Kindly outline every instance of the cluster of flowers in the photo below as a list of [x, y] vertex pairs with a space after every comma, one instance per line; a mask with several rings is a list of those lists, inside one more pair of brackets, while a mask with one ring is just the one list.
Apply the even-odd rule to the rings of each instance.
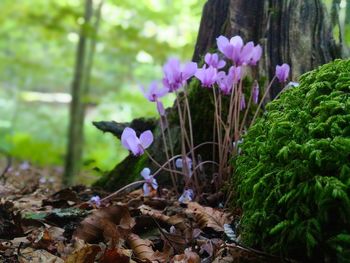
[[[244, 43], [240, 36], [235, 36], [230, 39], [220, 35], [217, 39], [217, 46], [221, 54], [215, 53], [207, 53], [204, 58], [205, 64], [199, 69], [197, 63], [191, 62], [181, 64], [179, 60], [175, 58], [170, 58], [163, 67], [164, 76], [162, 81], [155, 81], [150, 84], [148, 88], [141, 87], [143, 93], [146, 99], [156, 104], [157, 110], [161, 117], [166, 117], [166, 112], [160, 98], [169, 93], [177, 93], [179, 89], [183, 88], [191, 77], [195, 77], [200, 81], [203, 88], [212, 89], [215, 85], [219, 89], [220, 95], [227, 96], [231, 96], [240, 82], [245, 76], [247, 66], [256, 66], [262, 55], [262, 49], [260, 45], [256, 45], [252, 42]], [[122, 145], [127, 149], [131, 151], [133, 155], [138, 156], [142, 155], [145, 151], [153, 142], [153, 136], [151, 131], [145, 131], [138, 137], [135, 131], [128, 127], [123, 132], [121, 138]], [[144, 168], [141, 173], [145, 183], [143, 187], [145, 196], [150, 194], [150, 188], [155, 190], [159, 187], [156, 179], [152, 176], [150, 168]], [[285, 83], [289, 75], [290, 68], [288, 64], [276, 65], [275, 76], [279, 82]], [[195, 195], [193, 189], [185, 189], [179, 200], [180, 202], [191, 201]], [[255, 80], [252, 90], [252, 100], [256, 105], [259, 100], [259, 86]], [[242, 111], [246, 108], [244, 93], [240, 95], [239, 109]], [[184, 157], [176, 160], [176, 168], [182, 168]], [[189, 171], [192, 171], [192, 161], [188, 158], [185, 162]], [[227, 68], [227, 74], [223, 69]], [[233, 65], [228, 68], [228, 64]]]

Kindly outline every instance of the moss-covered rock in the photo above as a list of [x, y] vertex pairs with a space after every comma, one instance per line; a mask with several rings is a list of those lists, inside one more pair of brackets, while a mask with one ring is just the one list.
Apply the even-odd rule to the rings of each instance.
[[245, 137], [242, 146], [242, 153], [234, 162], [236, 174], [232, 177], [238, 203], [243, 209], [241, 224], [241, 235], [244, 243], [272, 253], [310, 262], [347, 262], [350, 258], [350, 90], [350, 60], [337, 60], [303, 75], [300, 79], [300, 86], [288, 90], [281, 94], [280, 98], [268, 104], [264, 116], [256, 122]]
[[[214, 111], [212, 93], [208, 90], [201, 88], [200, 83], [194, 79], [190, 83], [188, 89], [188, 98], [191, 111], [193, 130], [194, 144], [197, 145], [203, 142], [209, 141], [213, 141], [213, 136], [212, 132]], [[158, 167], [151, 162], [145, 154], [139, 157], [128, 156], [111, 171], [102, 176], [94, 185], [102, 187], [107, 190], [112, 191], [124, 186], [129, 183], [141, 179], [140, 172], [144, 167], [149, 167], [154, 172]], [[174, 148], [174, 155], [181, 153], [181, 145], [180, 130], [177, 109], [175, 103], [174, 106], [167, 110], [169, 124], [168, 128], [170, 131]], [[154, 141], [148, 151], [157, 162], [162, 164], [167, 161], [161, 133], [159, 121], [157, 121], [158, 124], [153, 127]], [[203, 160], [211, 159], [212, 155], [212, 145], [207, 145], [198, 149], [195, 153], [201, 155]], [[158, 182], [162, 185], [171, 185], [171, 180], [168, 172], [163, 172], [157, 176]], [[113, 132], [116, 136], [120, 135], [122, 128], [127, 124], [122, 124], [120, 128], [109, 128], [103, 130], [109, 132], [116, 130], [118, 132]], [[138, 134], [145, 130], [142, 126], [132, 126], [133, 121], [130, 126], [135, 128]], [[179, 100], [183, 108], [184, 104], [184, 97], [181, 93]], [[104, 128], [106, 122], [100, 122], [99, 124], [104, 124]], [[146, 120], [142, 120], [143, 123], [148, 123]]]

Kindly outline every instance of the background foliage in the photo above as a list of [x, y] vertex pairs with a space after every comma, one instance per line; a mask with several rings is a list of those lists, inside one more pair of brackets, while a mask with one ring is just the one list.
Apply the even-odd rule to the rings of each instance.
[[[72, 78], [79, 27], [82, 23], [84, 0], [2, 0], [0, 6], [0, 146], [18, 158], [28, 159], [37, 163], [62, 165], [66, 139], [69, 95]], [[138, 87], [139, 83], [147, 83], [161, 75], [161, 66], [168, 56], [176, 56], [187, 60], [191, 58], [201, 12], [204, 0], [150, 0], [128, 1], [105, 0], [103, 8], [91, 81], [91, 94], [85, 129], [87, 143], [84, 154], [84, 161], [102, 169], [109, 169], [127, 154], [119, 146], [119, 142], [109, 135], [103, 135], [91, 125], [91, 120], [105, 120], [128, 121], [139, 116], [154, 116], [156, 112], [152, 104], [147, 103], [140, 93]], [[168, 98], [167, 105], [172, 104], [172, 98]]]

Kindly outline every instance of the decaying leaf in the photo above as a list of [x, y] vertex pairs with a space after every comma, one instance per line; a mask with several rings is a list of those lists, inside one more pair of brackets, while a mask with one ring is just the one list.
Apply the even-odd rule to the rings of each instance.
[[21, 263], [31, 263], [36, 262], [55, 263], [64, 263], [64, 260], [52, 254], [47, 251], [42, 249], [36, 250], [32, 248], [28, 247], [20, 251], [21, 252], [19, 256], [18, 257], [18, 261]]
[[171, 262], [174, 263], [201, 263], [199, 255], [197, 253], [190, 250], [185, 250], [184, 254], [179, 255], [175, 255]]
[[210, 228], [214, 229], [215, 231], [222, 232], [224, 231], [224, 224], [229, 224], [231, 221], [229, 214], [214, 208], [202, 206], [196, 202], [191, 202], [189, 203], [188, 204], [188, 208], [186, 209], [186, 213], [193, 214], [194, 214], [196, 220], [201, 229], [203, 229], [207, 227]]
[[184, 222], [184, 218], [181, 217], [176, 215], [177, 216], [168, 216], [158, 210], [156, 210], [148, 206], [144, 205], [143, 205], [139, 207], [140, 212], [144, 215], [150, 216], [157, 220], [158, 220], [176, 228], [183, 231], [186, 229], [186, 226]]
[[[102, 240], [104, 234], [108, 236], [113, 235], [113, 231], [111, 231], [111, 224], [117, 225], [120, 229], [129, 230], [135, 225], [134, 219], [130, 216], [128, 208], [124, 206], [117, 206], [113, 206], [99, 209], [95, 211], [89, 216], [83, 220], [78, 228], [75, 233], [74, 236], [87, 242], [92, 243]], [[114, 239], [114, 243], [118, 240]], [[121, 230], [117, 233], [120, 234]]]
[[70, 255], [66, 258], [65, 263], [94, 263], [95, 261], [96, 256], [101, 250], [101, 248], [97, 245], [85, 245], [85, 246], [75, 251]]
[[149, 240], [145, 240], [141, 239], [138, 235], [134, 234], [130, 234], [127, 239], [127, 242], [136, 256], [138, 258], [142, 260], [146, 259], [151, 260], [152, 260], [155, 252], [154, 252], [152, 248], [152, 244]]
[[99, 261], [99, 263], [116, 263], [114, 262], [123, 263], [129, 263], [130, 261], [131, 255], [131, 251], [129, 250], [117, 248], [114, 248], [110, 249], [106, 249], [101, 257]]

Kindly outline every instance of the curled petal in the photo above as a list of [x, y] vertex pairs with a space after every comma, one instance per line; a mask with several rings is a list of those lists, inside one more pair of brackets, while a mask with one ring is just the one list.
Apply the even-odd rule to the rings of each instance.
[[262, 49], [260, 45], [256, 45], [258, 46], [255, 46], [253, 51], [252, 53], [252, 57], [250, 63], [250, 65], [254, 65], [255, 66], [260, 59], [262, 55]]
[[194, 193], [192, 189], [188, 189], [187, 191], [186, 189], [180, 197], [178, 201], [181, 203], [186, 203], [192, 201], [194, 197]]
[[141, 174], [141, 175], [145, 180], [149, 180], [151, 177], [151, 171], [150, 169], [146, 167], [146, 168], [143, 169], [140, 174]]
[[259, 93], [259, 85], [257, 81], [255, 80], [253, 85], [253, 89], [252, 94], [253, 101], [256, 105], [258, 103]]
[[156, 190], [158, 188], [158, 184], [155, 178], [152, 178], [151, 184], [152, 188]]
[[149, 196], [150, 194], [150, 188], [148, 184], [146, 182], [145, 184], [144, 182], [143, 187], [144, 196]]
[[243, 48], [241, 52], [239, 60], [239, 64], [244, 65], [248, 64], [250, 61], [252, 57], [254, 49], [254, 43], [252, 42], [248, 42]]
[[157, 110], [160, 115], [161, 116], [165, 116], [166, 114], [164, 107], [164, 106], [161, 101], [157, 101], [156, 103], [157, 107]]
[[130, 150], [133, 154], [137, 156], [143, 153], [143, 151], [139, 146], [140, 142], [136, 135], [136, 132], [132, 129], [128, 127], [126, 128], [125, 128], [122, 134], [121, 139], [122, 144], [126, 149]]
[[180, 169], [183, 167], [183, 163], [181, 158], [177, 158], [179, 159], [176, 159], [175, 164], [176, 167]]
[[226, 37], [222, 36], [219, 36], [217, 39], [217, 44], [219, 51], [221, 51], [223, 54], [226, 47], [227, 46], [231, 43], [229, 41]]
[[151, 131], [149, 130], [148, 130], [144, 132], [140, 135], [140, 143], [143, 148], [144, 149], [148, 148], [151, 145], [153, 141], [153, 135]]
[[289, 75], [290, 67], [288, 64], [285, 63], [281, 65], [277, 65], [276, 68], [275, 74], [278, 80], [282, 83], [286, 82], [287, 79]]
[[193, 62], [189, 62], [185, 64], [182, 74], [182, 77], [184, 81], [187, 80], [195, 74], [197, 70], [197, 63]]

